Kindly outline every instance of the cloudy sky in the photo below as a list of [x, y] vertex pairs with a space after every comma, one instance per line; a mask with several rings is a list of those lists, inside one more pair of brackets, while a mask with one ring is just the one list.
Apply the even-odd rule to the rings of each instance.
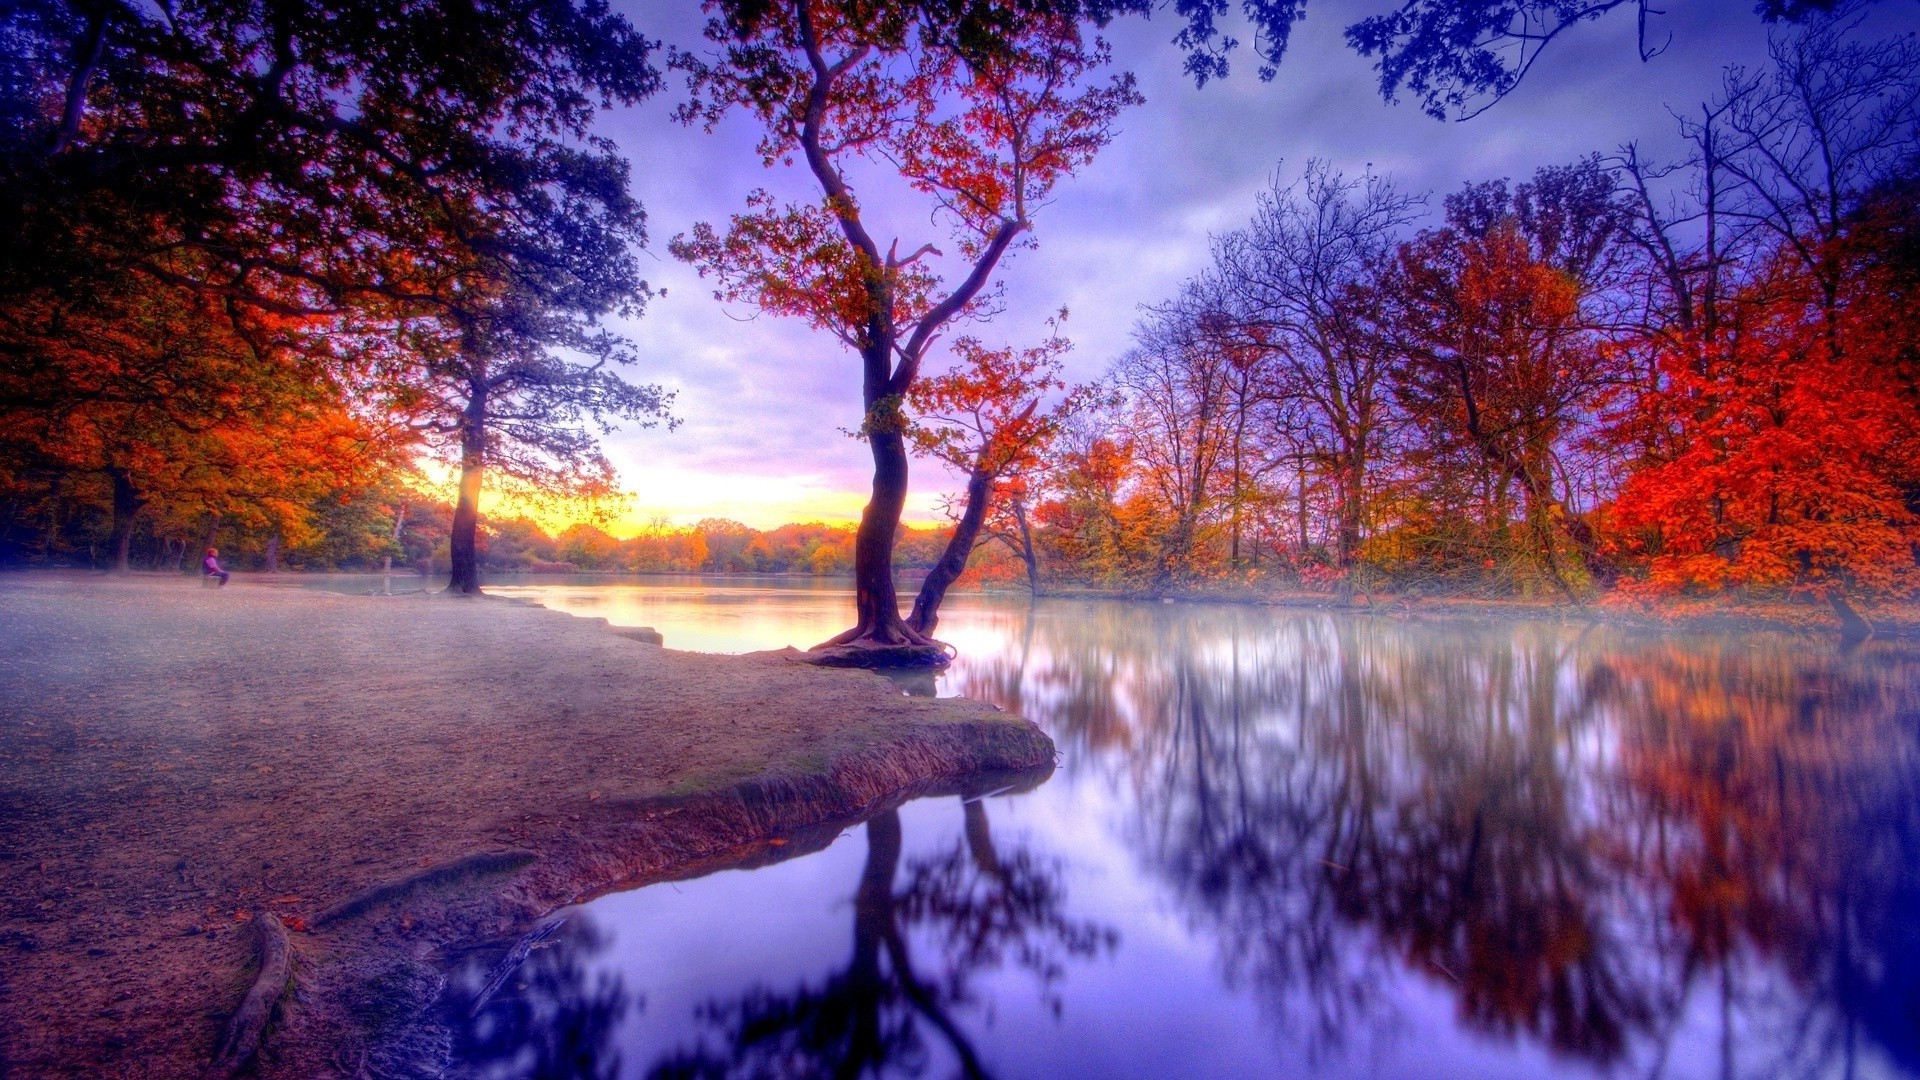
[[[1259, 191], [1318, 157], [1353, 175], [1369, 169], [1392, 176], [1403, 189], [1444, 194], [1469, 181], [1515, 176], [1637, 139], [1645, 156], [1673, 157], [1682, 153], [1669, 107], [1687, 109], [1714, 93], [1726, 64], [1762, 65], [1767, 33], [1747, 0], [1674, 0], [1652, 35], [1672, 44], [1649, 64], [1637, 60], [1632, 5], [1564, 34], [1516, 92], [1473, 121], [1446, 124], [1424, 116], [1412, 101], [1389, 105], [1380, 100], [1371, 63], [1344, 48], [1340, 31], [1357, 18], [1386, 9], [1392, 0], [1313, 0], [1275, 81], [1261, 84], [1243, 48], [1230, 78], [1197, 90], [1181, 75], [1173, 18], [1132, 19], [1109, 29], [1117, 66], [1135, 72], [1147, 103], [1122, 117], [1121, 133], [1088, 170], [1064, 183], [1036, 217], [1036, 245], [1003, 265], [1007, 307], [993, 322], [971, 329], [990, 344], [1035, 342], [1052, 311], [1069, 308], [1070, 378], [1094, 380], [1126, 347], [1141, 306], [1164, 299], [1206, 262], [1208, 236], [1243, 224]], [[673, 124], [668, 113], [685, 92], [676, 86], [645, 107], [608, 118], [605, 128], [634, 162], [634, 186], [649, 212], [651, 284], [667, 292], [625, 329], [645, 358], [629, 377], [675, 388], [680, 429], [617, 432], [606, 445], [634, 498], [612, 531], [624, 536], [657, 517], [684, 524], [724, 516], [764, 528], [786, 521], [856, 521], [871, 476], [864, 446], [842, 433], [860, 421], [856, 357], [801, 323], [714, 301], [711, 286], [666, 253], [666, 241], [700, 221], [723, 222], [755, 186], [802, 197], [815, 191], [797, 172], [761, 166], [751, 125], [736, 117], [711, 134]], [[682, 47], [699, 47], [700, 16], [692, 0], [627, 0], [628, 15], [644, 32]], [[881, 210], [904, 251], [944, 237], [917, 202], [863, 185], [864, 205]], [[916, 463], [908, 519], [937, 521], [939, 496], [958, 486], [933, 462]], [[1920, 25], [1920, 4], [1892, 0], [1872, 10], [1875, 34]]]

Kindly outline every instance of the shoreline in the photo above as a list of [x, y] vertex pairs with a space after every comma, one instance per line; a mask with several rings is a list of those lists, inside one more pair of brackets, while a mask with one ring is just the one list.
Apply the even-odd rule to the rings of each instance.
[[[917, 795], [1040, 782], [1053, 768], [1054, 746], [1033, 724], [970, 701], [907, 698], [880, 676], [793, 664], [774, 653], [735, 657], [673, 652], [612, 632], [603, 622], [494, 598], [462, 602], [234, 585], [218, 591], [171, 578], [81, 580], [29, 573], [0, 578], [0, 957], [0, 1073], [86, 1076], [202, 1076], [244, 999], [265, 995], [271, 1018], [256, 1067], [262, 1077], [352, 1075], [368, 1062], [427, 1063], [445, 1042], [432, 1009], [441, 985], [433, 957], [456, 944], [514, 934], [554, 910], [597, 894], [824, 847], [845, 823]], [[285, 941], [291, 964], [255, 979], [260, 947]]]
[[[1839, 619], [1823, 603], [1731, 597], [1703, 597], [1639, 600], [1612, 592], [1580, 606], [1563, 601], [1434, 594], [1379, 592], [1342, 603], [1335, 594], [1247, 586], [1181, 587], [1168, 589], [1112, 588], [1068, 583], [1043, 589], [1035, 599], [1108, 600], [1135, 603], [1206, 603], [1405, 617], [1487, 617], [1599, 622], [1641, 631], [1780, 632], [1824, 637], [1841, 632]], [[505, 571], [488, 573], [482, 587], [524, 587], [581, 578], [599, 584], [728, 580], [847, 584], [851, 575], [817, 575], [797, 572], [581, 571], [565, 572]], [[1920, 640], [1920, 600], [1858, 601], [1880, 640]], [[291, 585], [301, 580], [382, 578], [380, 570], [287, 570], [274, 573], [242, 572], [235, 577], [258, 585]], [[961, 580], [951, 593], [1023, 598], [1029, 595], [1024, 585]], [[103, 572], [78, 568], [40, 569], [12, 568], [0, 571], [0, 577], [46, 575], [72, 579], [114, 580]], [[393, 575], [394, 580], [423, 583], [419, 588], [398, 590], [392, 595], [434, 594], [444, 589], [443, 573], [421, 575], [411, 570]], [[130, 580], [197, 580], [197, 575], [168, 571], [135, 571]], [[896, 569], [907, 583], [920, 570]], [[911, 600], [911, 588], [903, 585], [903, 603]]]

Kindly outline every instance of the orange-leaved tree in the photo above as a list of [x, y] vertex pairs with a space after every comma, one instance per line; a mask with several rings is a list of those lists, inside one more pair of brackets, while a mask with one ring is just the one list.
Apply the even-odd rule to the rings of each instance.
[[[860, 429], [873, 459], [874, 480], [855, 545], [856, 624], [815, 650], [824, 662], [944, 664], [946, 650], [901, 619], [891, 562], [909, 478], [903, 406], [936, 335], [957, 320], [985, 315], [999, 262], [1032, 228], [1032, 214], [1059, 182], [1089, 162], [1111, 137], [1116, 116], [1140, 98], [1127, 74], [1099, 79], [1110, 51], [1073, 16], [1015, 6], [777, 0], [765, 3], [709, 3], [708, 36], [721, 50], [706, 60], [686, 59], [697, 97], [682, 115], [711, 125], [735, 107], [748, 112], [765, 130], [758, 149], [769, 168], [801, 158], [821, 194], [818, 201], [784, 204], [762, 190], [722, 230], [703, 223], [673, 242], [674, 253], [717, 281], [717, 297], [800, 319], [831, 334], [860, 357], [865, 415]], [[891, 167], [908, 190], [894, 199], [922, 198], [947, 229], [952, 256], [932, 244], [883, 240], [871, 206], [855, 191], [855, 167], [863, 163]]]
[[1920, 522], [1902, 491], [1917, 476], [1913, 432], [1920, 429], [1920, 401], [1900, 376], [1898, 357], [1877, 355], [1899, 343], [1915, 318], [1869, 275], [1854, 284], [1832, 322], [1822, 284], [1784, 257], [1746, 286], [1744, 301], [1725, 333], [1708, 342], [1677, 342], [1660, 356], [1661, 387], [1638, 402], [1638, 421], [1651, 426], [1658, 456], [1628, 478], [1612, 511], [1623, 548], [1648, 557], [1645, 587], [1666, 592], [1752, 587], [1825, 598], [1851, 623], [1849, 595], [1911, 592], [1920, 585]]
[[[918, 591], [907, 622], [916, 633], [931, 634], [938, 622], [938, 608], [948, 588], [962, 575], [976, 546], [985, 541], [982, 534], [991, 513], [1014, 485], [1019, 485], [1071, 418], [1095, 402], [1096, 390], [1083, 385], [1069, 389], [1060, 377], [1061, 358], [1072, 344], [1060, 334], [1057, 320], [1047, 340], [1029, 349], [989, 349], [974, 337], [959, 337], [952, 346], [959, 363], [953, 370], [921, 381], [907, 399], [916, 420], [907, 435], [916, 448], [966, 476], [965, 496], [948, 545]], [[1027, 563], [1030, 585], [1038, 587], [1030, 542], [1017, 548]], [[1043, 410], [1049, 396], [1057, 398]]]
[[1560, 447], [1618, 377], [1587, 305], [1609, 274], [1622, 217], [1613, 195], [1614, 179], [1591, 158], [1566, 167], [1542, 168], [1532, 180], [1509, 189], [1504, 181], [1473, 185], [1446, 199], [1447, 227], [1424, 233], [1403, 246], [1387, 280], [1387, 332], [1407, 360], [1395, 372], [1397, 396], [1425, 440], [1416, 458], [1468, 461], [1480, 471], [1484, 524], [1496, 535], [1507, 528], [1516, 492], [1529, 554], [1568, 601], [1579, 597], [1559, 554], [1562, 533], [1573, 540], [1592, 570], [1591, 531], [1561, 495]]

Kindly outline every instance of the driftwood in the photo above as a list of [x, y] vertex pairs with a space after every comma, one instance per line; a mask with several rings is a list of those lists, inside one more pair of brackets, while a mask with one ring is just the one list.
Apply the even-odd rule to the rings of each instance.
[[257, 976], [228, 1025], [226, 1032], [206, 1074], [209, 1080], [225, 1080], [234, 1076], [254, 1059], [274, 1010], [291, 979], [291, 945], [287, 930], [277, 917], [269, 912], [261, 912], [252, 919], [258, 937], [259, 969]]
[[564, 918], [556, 918], [545, 922], [528, 934], [519, 939], [503, 958], [495, 965], [486, 984], [467, 1009], [468, 1019], [478, 1017], [499, 990], [533, 951], [549, 938], [566, 923]]

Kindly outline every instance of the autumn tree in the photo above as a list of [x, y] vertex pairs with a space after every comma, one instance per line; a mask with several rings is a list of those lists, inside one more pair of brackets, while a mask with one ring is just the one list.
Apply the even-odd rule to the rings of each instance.
[[[860, 356], [864, 417], [860, 430], [873, 459], [874, 479], [855, 549], [856, 624], [816, 649], [823, 662], [944, 664], [946, 650], [900, 618], [891, 559], [908, 486], [907, 425], [902, 409], [936, 336], [956, 321], [984, 315], [993, 305], [993, 278], [1003, 258], [1031, 232], [1033, 213], [1061, 181], [1086, 164], [1111, 137], [1118, 112], [1139, 100], [1130, 75], [1098, 80], [1109, 50], [1073, 16], [1011, 6], [867, 5], [790, 0], [769, 4], [712, 4], [707, 34], [718, 54], [689, 64], [697, 99], [683, 114], [711, 125], [736, 107], [754, 117], [764, 132], [758, 149], [769, 168], [799, 157], [821, 193], [818, 202], [783, 203], [762, 190], [722, 230], [703, 223], [674, 242], [673, 251], [717, 282], [717, 297], [804, 319]], [[872, 208], [859, 196], [855, 165], [877, 163], [892, 171], [947, 225], [951, 256], [931, 243], [884, 241]]]
[[[645, 297], [631, 248], [644, 238], [624, 159], [588, 130], [598, 104], [635, 103], [661, 85], [650, 42], [601, 5], [506, 0], [449, 6], [421, 2], [259, 6], [222, 2], [159, 9], [35, 0], [8, 7], [0, 108], [12, 121], [0, 136], [0, 209], [14, 243], [0, 257], [0, 295], [12, 305], [51, 313], [38, 337], [0, 325], [0, 354], [29, 360], [57, 349], [76, 317], [103, 319], [95, 299], [169, 287], [279, 318], [332, 320], [335, 336], [419, 336], [422, 323], [437, 323], [439, 345], [416, 353], [422, 365], [356, 370], [361, 400], [387, 399], [402, 412], [417, 405], [452, 353], [463, 352], [469, 382], [489, 391], [499, 365], [539, 366], [538, 386], [580, 388], [582, 376], [559, 376], [556, 352], [601, 344], [593, 321]], [[608, 390], [596, 375], [559, 410], [600, 407]], [[573, 454], [582, 428], [561, 414], [561, 456]], [[456, 547], [471, 552], [471, 514], [463, 515]], [[126, 360], [102, 356], [99, 371], [122, 370]], [[550, 423], [558, 414], [544, 405], [528, 423]], [[618, 352], [588, 349], [590, 365]]]
[[1045, 477], [1045, 486], [1035, 499], [1033, 517], [1041, 549], [1081, 576], [1109, 585], [1129, 575], [1132, 546], [1120, 520], [1118, 493], [1130, 482], [1136, 465], [1114, 433], [1117, 408], [1083, 414], [1066, 425]]
[[[1663, 366], [1664, 387], [1641, 402], [1646, 418], [1666, 426], [1665, 454], [1630, 477], [1614, 509], [1620, 528], [1650, 537], [1648, 584], [1660, 590], [1709, 592], [1734, 585], [1812, 595], [1830, 603], [1865, 594], [1907, 593], [1920, 583], [1914, 552], [1920, 541], [1920, 520], [1907, 505], [1897, 479], [1912, 474], [1910, 433], [1920, 427], [1920, 410], [1883, 360], [1830, 348], [1823, 310], [1827, 284], [1784, 265], [1748, 286], [1767, 293], [1770, 303], [1751, 306], [1726, 344], [1708, 350], [1706, 365], [1691, 351], [1673, 350]], [[1911, 321], [1911, 314], [1887, 310], [1868, 295], [1839, 324], [1842, 338], [1863, 345], [1875, 335], [1872, 325], [1848, 326], [1849, 322]]]
[[1177, 298], [1151, 309], [1135, 328], [1135, 346], [1116, 362], [1109, 376], [1123, 399], [1123, 442], [1138, 468], [1135, 495], [1147, 503], [1157, 523], [1152, 584], [1162, 588], [1194, 575], [1200, 568], [1201, 528], [1212, 520], [1222, 485], [1237, 487], [1235, 450], [1250, 400], [1245, 391], [1258, 382], [1247, 366], [1263, 358], [1241, 347], [1225, 329], [1227, 324], [1219, 306], [1220, 288], [1217, 278], [1204, 276], [1188, 283]]
[[1458, 452], [1481, 468], [1485, 523], [1504, 530], [1515, 493], [1527, 549], [1554, 588], [1571, 601], [1580, 595], [1560, 548], [1570, 538], [1591, 569], [1596, 551], [1590, 526], [1562, 496], [1560, 451], [1576, 424], [1589, 417], [1616, 376], [1587, 304], [1612, 268], [1621, 215], [1614, 200], [1614, 179], [1592, 158], [1572, 166], [1541, 169], [1531, 181], [1510, 188], [1503, 180], [1473, 185], [1446, 199], [1446, 226], [1425, 232], [1401, 247], [1386, 285], [1390, 296], [1384, 315], [1405, 362], [1396, 369], [1396, 393], [1437, 454]]
[[377, 421], [348, 407], [340, 344], [328, 339], [319, 318], [284, 316], [148, 278], [127, 278], [75, 304], [28, 297], [0, 312], [0, 336], [19, 349], [18, 360], [0, 369], [0, 442], [15, 484], [44, 485], [55, 500], [84, 498], [97, 476], [108, 521], [106, 543], [109, 568], [127, 571], [137, 524], [165, 517], [168, 536], [206, 532], [212, 524], [188, 525], [187, 519], [241, 518], [285, 532], [300, 529], [318, 495], [354, 486], [350, 477], [388, 464], [403, 443]]
[[1911, 39], [1859, 40], [1859, 19], [1842, 15], [1770, 37], [1772, 65], [1759, 73], [1729, 70], [1721, 91], [1682, 125], [1695, 153], [1673, 170], [1693, 194], [1697, 227], [1683, 215], [1655, 216], [1649, 178], [1659, 173], [1630, 157], [1624, 170], [1637, 192], [1635, 235], [1673, 299], [1646, 321], [1645, 350], [1652, 358], [1644, 390], [1626, 400], [1608, 434], [1642, 451], [1617, 505], [1622, 550], [1645, 561], [1645, 585], [1657, 591], [1709, 592], [1732, 586], [1825, 598], [1852, 634], [1866, 632], [1849, 599], [1909, 589], [1915, 450], [1916, 393], [1910, 226], [1915, 156], [1920, 147], [1920, 53]]
[[[914, 419], [907, 435], [914, 447], [967, 478], [952, 536], [915, 597], [907, 623], [916, 632], [930, 636], [938, 622], [938, 608], [948, 588], [963, 574], [975, 548], [992, 537], [984, 531], [996, 504], [1005, 505], [1014, 485], [1022, 484], [1067, 422], [1094, 402], [1095, 392], [1089, 387], [1068, 388], [1060, 376], [1061, 358], [1071, 347], [1055, 321], [1048, 338], [1035, 347], [989, 349], [976, 338], [964, 337], [954, 341], [955, 367], [940, 375], [922, 379], [909, 394], [908, 405]], [[1038, 588], [1030, 538], [1020, 544], [1008, 538], [1027, 564], [1030, 584]], [[1024, 529], [1024, 507], [1013, 507], [1017, 525]]]

